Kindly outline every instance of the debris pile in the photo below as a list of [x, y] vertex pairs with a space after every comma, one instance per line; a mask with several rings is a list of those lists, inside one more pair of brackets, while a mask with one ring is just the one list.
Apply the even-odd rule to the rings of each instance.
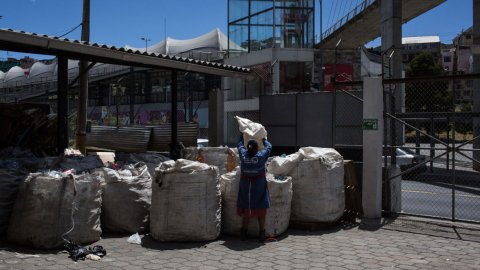
[[46, 113], [46, 110], [39, 108], [33, 108], [24, 104], [0, 104], [0, 128], [2, 131], [0, 135], [0, 149], [8, 147], [18, 147], [21, 149], [30, 149], [33, 154], [39, 157], [57, 155], [56, 145], [57, 137], [57, 114], [51, 113]]

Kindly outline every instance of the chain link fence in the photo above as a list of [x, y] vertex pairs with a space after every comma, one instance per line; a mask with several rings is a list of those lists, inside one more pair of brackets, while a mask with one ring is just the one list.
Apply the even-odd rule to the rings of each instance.
[[[480, 214], [477, 207], [480, 202], [480, 172], [478, 168], [479, 164], [475, 161], [474, 153], [478, 151], [474, 135], [473, 119], [478, 115], [473, 112], [472, 102], [473, 98], [473, 89], [465, 87], [473, 84], [465, 79], [425, 82], [420, 79], [416, 82], [412, 81], [392, 87], [388, 85], [385, 88], [384, 108], [387, 113], [385, 119], [385, 144], [383, 152], [384, 166], [390, 168], [389, 174], [384, 177], [384, 209], [388, 212], [425, 216], [456, 220], [464, 220], [480, 222]], [[404, 111], [395, 111], [395, 102], [397, 97], [402, 97], [397, 91], [404, 91]], [[392, 170], [392, 165], [399, 167], [399, 171]]]

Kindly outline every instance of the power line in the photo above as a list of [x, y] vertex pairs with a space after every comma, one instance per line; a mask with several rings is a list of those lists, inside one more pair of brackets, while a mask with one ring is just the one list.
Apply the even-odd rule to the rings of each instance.
[[70, 31], [65, 34], [59, 37], [63, 37], [67, 35], [75, 30], [83, 24], [81, 22], [79, 25]]
[[49, 36], [54, 36], [54, 35], [68, 31], [70, 31], [76, 28], [77, 27], [72, 27], [74, 28], [69, 28], [52, 34], [49, 34]]

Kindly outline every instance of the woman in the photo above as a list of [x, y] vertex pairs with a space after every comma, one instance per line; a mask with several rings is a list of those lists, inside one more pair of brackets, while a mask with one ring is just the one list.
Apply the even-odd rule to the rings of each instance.
[[237, 215], [242, 216], [243, 214], [243, 219], [241, 233], [241, 240], [245, 241], [247, 237], [247, 230], [249, 221], [251, 217], [258, 217], [259, 226], [260, 230], [259, 235], [259, 241], [264, 243], [265, 237], [265, 217], [270, 206], [269, 199], [269, 195], [265, 172], [265, 165], [271, 152], [272, 146], [265, 138], [263, 141], [265, 148], [258, 152], [258, 142], [254, 139], [250, 139], [245, 148], [243, 134], [241, 134], [238, 144], [238, 150], [241, 161], [241, 178], [239, 191], [237, 201]]

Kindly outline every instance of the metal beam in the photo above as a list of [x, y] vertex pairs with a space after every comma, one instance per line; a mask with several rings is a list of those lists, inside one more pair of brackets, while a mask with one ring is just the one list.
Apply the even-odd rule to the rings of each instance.
[[68, 146], [68, 126], [67, 122], [68, 108], [68, 94], [67, 90], [68, 82], [68, 59], [64, 57], [58, 57], [58, 63], [57, 61], [58, 71], [58, 82], [57, 86], [58, 100], [57, 99], [58, 105], [58, 129], [57, 148], [59, 154], [63, 153]]
[[171, 150], [171, 155], [173, 158], [173, 154], [176, 148], [177, 142], [177, 120], [178, 115], [177, 110], [177, 96], [178, 84], [177, 80], [178, 76], [178, 71], [172, 71], [172, 97], [171, 101], [172, 103], [171, 124], [171, 141], [172, 145]]
[[251, 80], [255, 79], [255, 74], [250, 74], [250, 70], [238, 67], [233, 67], [215, 63], [182, 58], [151, 53], [147, 53], [128, 51], [121, 47], [117, 48], [113, 46], [100, 45], [95, 43], [87, 43], [80, 41], [70, 41], [65, 39], [51, 38], [41, 35], [28, 34], [6, 30], [0, 30], [0, 50], [6, 50], [18, 52], [23, 52], [48, 55], [57, 55], [66, 57], [73, 60], [83, 60], [102, 63], [151, 68], [186, 70], [187, 71]]
[[73, 80], [70, 82], [67, 88], [67, 89], [71, 89], [77, 82], [81, 77], [88, 73], [89, 69], [90, 71], [92, 67], [93, 68], [96, 63], [97, 62], [92, 62], [86, 69], [82, 70], [80, 70], [80, 74]]

